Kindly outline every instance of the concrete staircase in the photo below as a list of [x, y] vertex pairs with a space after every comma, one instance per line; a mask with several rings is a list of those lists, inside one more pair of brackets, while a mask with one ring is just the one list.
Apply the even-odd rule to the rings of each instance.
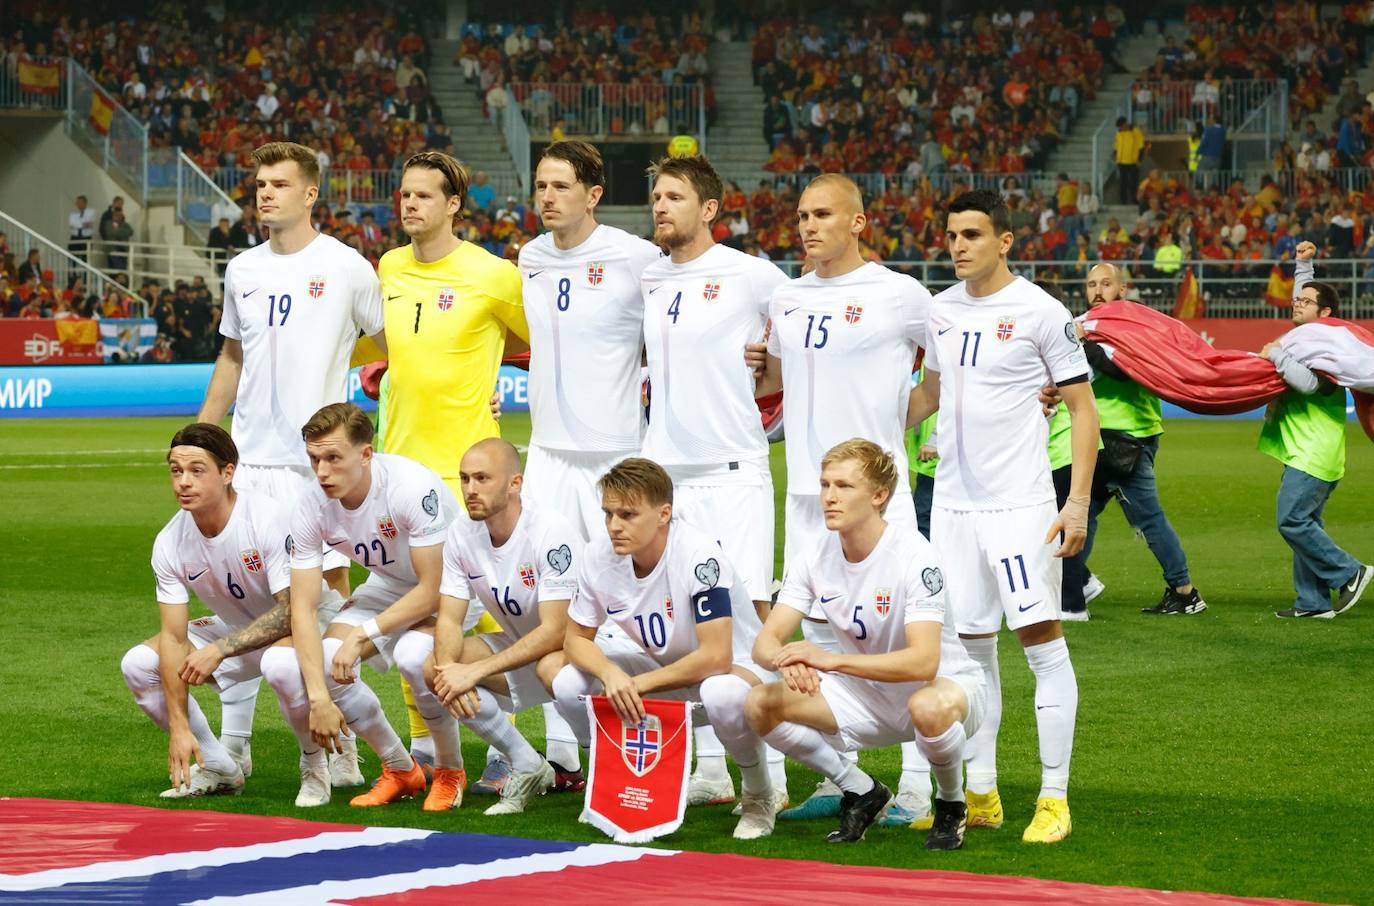
[[465, 82], [460, 69], [454, 62], [459, 44], [457, 40], [433, 40], [431, 68], [428, 73], [431, 89], [451, 130], [458, 158], [473, 172], [485, 171], [497, 193], [498, 206], [508, 194], [521, 195], [517, 189], [519, 181], [511, 155], [505, 147], [504, 137], [498, 127], [484, 116], [481, 99], [477, 95], [477, 85]]
[[717, 121], [707, 134], [706, 153], [722, 178], [737, 181], [748, 193], [763, 174], [763, 167], [769, 156], [769, 149], [762, 135], [762, 114], [766, 101], [761, 89], [753, 83], [751, 67], [752, 47], [747, 40], [714, 43], [710, 57], [717, 108]]

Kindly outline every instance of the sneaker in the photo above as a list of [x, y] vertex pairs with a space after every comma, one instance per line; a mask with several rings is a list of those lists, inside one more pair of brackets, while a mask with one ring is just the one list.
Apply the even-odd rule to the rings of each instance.
[[1061, 610], [1061, 620], [1068, 622], [1086, 622], [1090, 621], [1090, 614], [1087, 609], [1080, 611], [1075, 611]]
[[343, 751], [329, 754], [329, 771], [331, 786], [341, 788], [362, 786], [366, 783], [360, 769], [362, 758], [357, 750], [357, 736], [345, 736], [342, 741]]
[[1053, 843], [1061, 841], [1070, 834], [1072, 828], [1067, 799], [1051, 797], [1040, 797], [1037, 801], [1033, 820], [1023, 833], [1023, 842], [1034, 843]]
[[1336, 614], [1342, 614], [1355, 605], [1374, 577], [1374, 566], [1362, 564], [1353, 578], [1338, 589], [1337, 602], [1334, 610]]
[[827, 779], [817, 784], [816, 790], [800, 805], [783, 810], [777, 817], [781, 820], [805, 820], [817, 818], [837, 817], [840, 813], [841, 791], [831, 780]]
[[1105, 584], [1095, 575], [1090, 573], [1088, 578], [1083, 587], [1083, 592], [1085, 603], [1090, 603], [1102, 594], [1105, 590]]
[[731, 803], [736, 799], [732, 780], [728, 776], [718, 780], [709, 779], [695, 772], [691, 777], [689, 782], [687, 802], [688, 806], [714, 805]]
[[899, 791], [878, 819], [878, 825], [888, 827], [909, 827], [920, 830], [929, 829], [933, 820], [930, 811], [930, 801], [929, 794], [922, 795], [914, 791]]
[[221, 743], [225, 745], [231, 757], [238, 766], [246, 779], [251, 777], [253, 769], [251, 742], [249, 738], [243, 737], [221, 736]]
[[425, 774], [420, 765], [413, 760], [409, 769], [396, 769], [384, 766], [381, 775], [368, 792], [357, 796], [350, 801], [350, 806], [361, 807], [371, 807], [389, 804], [400, 799], [412, 798], [426, 788]]
[[328, 767], [313, 767], [301, 766], [301, 785], [294, 804], [298, 808], [308, 808], [324, 806], [330, 802], [332, 793], [331, 786], [331, 774]]
[[463, 796], [467, 783], [466, 773], [463, 768], [454, 769], [434, 768], [429, 792], [421, 808], [425, 811], [445, 811], [459, 808], [462, 804]]
[[841, 798], [840, 819], [840, 827], [828, 835], [826, 841], [832, 843], [849, 843], [862, 841], [867, 830], [874, 822], [879, 814], [892, 798], [891, 790], [875, 779], [873, 788], [864, 794], [844, 793]]
[[245, 781], [242, 771], [235, 765], [233, 774], [227, 774], [204, 768], [194, 762], [190, 769], [190, 779], [187, 785], [168, 789], [159, 794], [160, 798], [171, 799], [224, 795], [238, 795], [242, 792]]
[[468, 790], [468, 795], [483, 795], [500, 796], [504, 785], [511, 772], [511, 765], [501, 757], [488, 762], [479, 780], [470, 786]]
[[485, 810], [484, 814], [490, 816], [522, 813], [530, 799], [535, 795], [543, 795], [554, 785], [556, 770], [550, 763], [541, 758], [540, 767], [534, 771], [527, 772], [511, 771], [504, 782], [499, 801]]
[[585, 789], [586, 781], [584, 772], [580, 769], [568, 770], [555, 762], [549, 762], [554, 771], [553, 779], [548, 788], [548, 792], [579, 792]]
[[1149, 608], [1142, 608], [1141, 613], [1168, 615], [1201, 613], [1207, 609], [1207, 605], [1196, 587], [1188, 594], [1181, 594], [1168, 586], [1157, 604]]
[[[775, 814], [787, 808], [790, 804], [790, 800], [786, 791], [775, 787], [773, 791], [774, 807]], [[732, 817], [741, 817], [743, 813], [743, 795], [731, 810]]]
[[1308, 619], [1318, 619], [1327, 620], [1334, 619], [1337, 612], [1331, 609], [1321, 610], [1302, 610], [1295, 607], [1291, 607], [1284, 610], [1275, 612], [1276, 617], [1283, 619], [1291, 618]]
[[990, 792], [981, 794], [966, 790], [967, 820], [968, 826], [975, 827], [1000, 828], [1004, 822], [1004, 812], [998, 790], [994, 787]]
[[933, 824], [927, 837], [925, 847], [930, 850], [956, 850], [962, 848], [968, 820], [968, 811], [966, 803], [945, 801], [937, 798], [935, 803]]
[[[771, 835], [774, 829], [779, 800], [776, 794], [771, 791], [765, 795], [741, 794], [740, 801], [741, 817], [733, 832], [733, 838], [740, 840], [754, 840]], [[783, 800], [785, 804], [786, 793], [782, 793]]]

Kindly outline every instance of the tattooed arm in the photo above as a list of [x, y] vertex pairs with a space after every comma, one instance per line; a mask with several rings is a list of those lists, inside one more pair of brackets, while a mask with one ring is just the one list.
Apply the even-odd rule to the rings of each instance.
[[181, 678], [189, 684], [196, 685], [206, 683], [224, 659], [265, 647], [291, 635], [290, 613], [290, 588], [285, 588], [273, 595], [274, 606], [247, 626], [232, 633], [213, 644], [195, 650], [188, 655], [180, 671]]

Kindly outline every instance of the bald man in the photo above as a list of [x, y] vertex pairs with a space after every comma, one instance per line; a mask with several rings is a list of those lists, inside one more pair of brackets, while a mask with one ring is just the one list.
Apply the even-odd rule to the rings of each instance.
[[[554, 780], [554, 767], [510, 724], [509, 713], [552, 701], [549, 684], [564, 664], [562, 649], [569, 603], [576, 590], [575, 563], [582, 554], [582, 535], [558, 513], [521, 505], [522, 465], [516, 449], [507, 441], [492, 437], [475, 443], [461, 458], [459, 480], [468, 514], [455, 517], [446, 534], [438, 620], [432, 654], [423, 667], [426, 682], [452, 714], [504, 755], [512, 767], [498, 802], [484, 812], [489, 815], [522, 813], [532, 795], [543, 794]], [[463, 625], [472, 600], [482, 601], [502, 631], [464, 638]]]
[[[755, 389], [758, 397], [784, 389], [783, 417], [788, 477], [785, 515], [784, 570], [828, 535], [820, 502], [820, 462], [827, 450], [855, 436], [875, 442], [893, 455], [903, 480], [909, 480], [904, 420], [918, 348], [924, 345], [931, 295], [917, 280], [862, 258], [858, 241], [867, 224], [860, 188], [847, 177], [827, 173], [812, 181], [797, 202], [799, 231], [812, 271], [774, 290], [768, 309], [772, 326], [767, 345], [750, 347], [750, 363], [763, 366]], [[896, 799], [880, 823], [930, 827], [930, 768], [912, 743], [903, 746], [903, 772]], [[821, 817], [839, 814], [840, 790], [825, 780], [809, 800], [779, 817]], [[919, 529], [909, 485], [896, 495], [886, 513], [887, 522], [915, 532]], [[833, 650], [838, 643], [818, 608], [802, 625], [807, 639]], [[872, 602], [856, 602], [855, 632], [866, 632], [864, 620], [876, 619]]]
[[[1125, 375], [1096, 343], [1085, 342], [1085, 350], [1094, 374], [1093, 390], [1097, 400], [1103, 446], [1095, 476], [1089, 512], [1087, 540], [1081, 556], [1086, 566], [1093, 546], [1099, 516], [1112, 497], [1116, 497], [1129, 524], [1143, 535], [1161, 567], [1166, 587], [1158, 603], [1141, 609], [1143, 613], [1169, 615], [1202, 613], [1208, 606], [1192, 583], [1186, 557], [1177, 534], [1164, 513], [1157, 491], [1154, 464], [1163, 430], [1161, 399]], [[1121, 271], [1113, 264], [1105, 263], [1094, 266], [1087, 275], [1086, 294], [1090, 308], [1122, 298]]]

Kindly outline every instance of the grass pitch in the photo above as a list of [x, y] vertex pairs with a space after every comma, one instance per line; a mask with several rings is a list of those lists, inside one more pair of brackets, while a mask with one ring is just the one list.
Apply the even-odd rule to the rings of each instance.
[[[1368, 749], [1374, 738], [1374, 597], [1333, 622], [1279, 622], [1271, 612], [1291, 604], [1290, 554], [1272, 524], [1280, 466], [1255, 451], [1256, 422], [1170, 421], [1158, 463], [1161, 493], [1210, 609], [1196, 618], [1140, 616], [1162, 590], [1158, 566], [1115, 509], [1106, 514], [1092, 565], [1108, 589], [1092, 606], [1092, 623], [1066, 625], [1081, 690], [1071, 795], [1075, 828], [1067, 842], [1036, 848], [1019, 842], [1039, 785], [1031, 678], [1014, 636], [1004, 633], [1000, 648], [1006, 704], [999, 759], [1007, 825], [998, 831], [972, 830], [960, 853], [928, 854], [920, 832], [875, 827], [861, 845], [838, 847], [822, 842], [834, 822], [780, 822], [773, 837], [745, 845], [732, 840], [729, 808], [692, 809], [681, 831], [658, 842], [667, 847], [855, 863], [1037, 876], [1085, 882], [1348, 902], [1374, 902], [1374, 781]], [[166, 784], [165, 739], [136, 708], [119, 675], [122, 652], [157, 631], [157, 615], [149, 556], [154, 535], [175, 510], [161, 451], [183, 419], [5, 421], [0, 429], [0, 497], [8, 515], [0, 593], [5, 657], [0, 662], [3, 794], [153, 804]], [[291, 805], [298, 781], [293, 739], [264, 687], [253, 746], [256, 771], [242, 797], [194, 801], [195, 808], [575, 840], [603, 840], [599, 833], [576, 822], [581, 796], [549, 796], [518, 817], [484, 818], [477, 798], [457, 812], [434, 816], [410, 802], [364, 812], [348, 807], [349, 790], [338, 792], [332, 805], [303, 814]], [[1366, 562], [1374, 558], [1374, 449], [1353, 424], [1349, 430], [1349, 471], [1327, 508], [1326, 521], [1336, 540]], [[366, 675], [401, 731], [406, 725], [396, 677]], [[900, 763], [895, 750], [863, 755], [864, 765], [894, 786]], [[792, 800], [804, 799], [817, 777], [790, 764]], [[512, 413], [502, 421], [508, 438], [523, 444], [529, 417]], [[481, 768], [485, 746], [464, 731], [467, 764]], [[217, 727], [218, 701], [201, 689], [195, 693]], [[519, 719], [531, 736], [543, 735], [538, 710]], [[782, 447], [772, 450], [781, 513]]]

